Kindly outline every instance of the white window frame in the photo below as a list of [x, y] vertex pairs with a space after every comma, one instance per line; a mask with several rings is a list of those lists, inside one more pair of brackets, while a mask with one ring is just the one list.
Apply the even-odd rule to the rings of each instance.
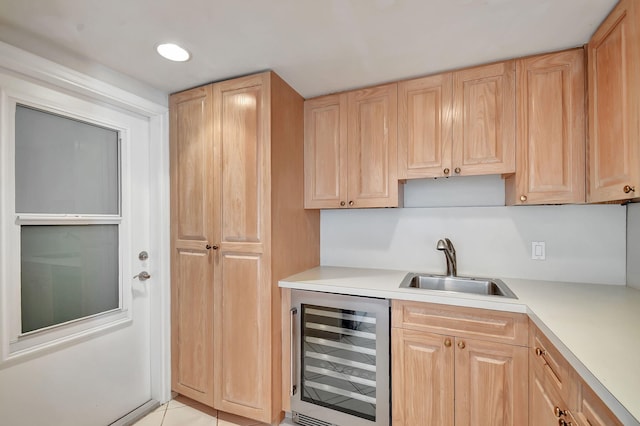
[[[131, 243], [128, 239], [130, 232], [131, 207], [129, 185], [131, 180], [130, 163], [130, 129], [112, 117], [107, 117], [96, 110], [89, 101], [0, 74], [0, 158], [0, 193], [2, 201], [0, 212], [0, 235], [2, 243], [0, 270], [0, 365], [24, 359], [62, 344], [132, 323], [131, 307], [132, 303], [131, 279], [123, 275], [131, 270]], [[17, 213], [15, 209], [15, 111], [18, 104], [114, 130], [119, 133], [119, 215], [50, 215]], [[60, 225], [118, 224], [119, 266], [119, 308], [22, 334], [21, 323], [20, 230], [22, 225]], [[9, 87], [3, 85], [2, 80], [9, 80]]]

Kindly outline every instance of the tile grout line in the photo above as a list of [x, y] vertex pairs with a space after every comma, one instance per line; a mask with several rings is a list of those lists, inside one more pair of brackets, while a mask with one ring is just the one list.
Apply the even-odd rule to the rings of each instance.
[[160, 424], [159, 426], [162, 426], [164, 422], [164, 418], [165, 419], [169, 404], [169, 402], [167, 402], [165, 406], [165, 407]]

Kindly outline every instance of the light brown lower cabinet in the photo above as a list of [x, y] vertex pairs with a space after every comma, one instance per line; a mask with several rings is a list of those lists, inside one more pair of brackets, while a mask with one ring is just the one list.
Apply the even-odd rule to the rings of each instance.
[[[451, 337], [444, 336], [399, 328], [392, 328], [391, 336], [392, 342], [392, 376], [393, 390], [392, 417], [394, 426], [409, 425], [454, 425], [454, 359]], [[446, 346], [445, 341], [450, 342]]]
[[583, 380], [535, 325], [531, 324], [531, 335], [529, 363], [529, 391], [530, 399], [529, 403], [530, 411], [529, 426], [621, 426], [622, 424], [605, 404]]
[[391, 353], [392, 357], [392, 426], [420, 426], [515, 425], [544, 426], [622, 426], [621, 422], [578, 374], [542, 332], [522, 314], [417, 302], [392, 301]]
[[[522, 425], [528, 422], [528, 358], [526, 317], [521, 314], [497, 313], [493, 317], [490, 311], [479, 309], [448, 307], [423, 303], [394, 301], [392, 307], [392, 422], [393, 426], [419, 426], [424, 425], [463, 426], [475, 424], [484, 425]], [[499, 341], [513, 341], [519, 344], [503, 343]], [[432, 329], [440, 330], [435, 334]], [[478, 337], [485, 336], [486, 340]]]

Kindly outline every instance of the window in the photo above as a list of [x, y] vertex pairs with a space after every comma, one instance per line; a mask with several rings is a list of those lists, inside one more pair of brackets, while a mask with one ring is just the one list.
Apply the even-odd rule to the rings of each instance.
[[121, 318], [124, 311], [120, 258], [121, 224], [120, 131], [20, 104], [15, 104], [15, 223], [18, 229], [20, 246], [19, 287], [13, 294], [19, 298], [10, 333], [11, 352], [24, 350], [52, 339], [41, 336], [48, 333], [56, 338], [65, 335], [60, 330], [69, 329], [79, 324], [115, 314]]

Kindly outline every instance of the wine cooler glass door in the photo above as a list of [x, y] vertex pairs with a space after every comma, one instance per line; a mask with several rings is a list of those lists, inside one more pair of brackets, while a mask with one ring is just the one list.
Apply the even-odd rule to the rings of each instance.
[[[320, 419], [342, 425], [379, 425], [388, 424], [389, 388], [389, 367], [388, 327], [389, 317], [388, 302], [384, 300], [347, 296], [337, 296], [338, 301], [320, 301], [312, 297], [300, 302], [298, 306], [299, 342], [297, 346], [299, 372], [298, 401], [318, 407], [312, 410], [314, 414], [320, 413]], [[320, 293], [322, 297], [335, 296]]]

